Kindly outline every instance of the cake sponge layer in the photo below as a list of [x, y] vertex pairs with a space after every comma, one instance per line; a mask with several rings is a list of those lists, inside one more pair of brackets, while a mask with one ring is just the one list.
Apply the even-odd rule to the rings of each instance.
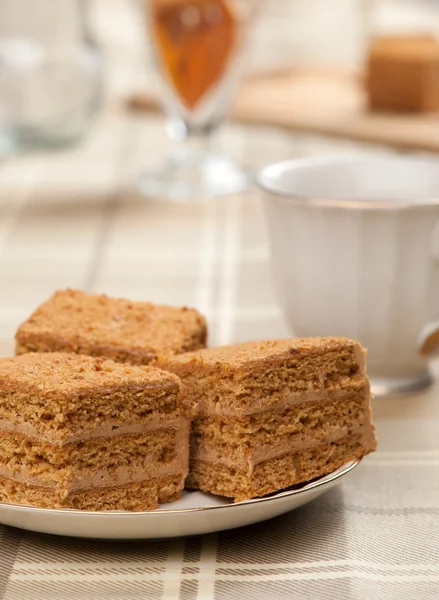
[[107, 432], [129, 423], [146, 424], [162, 415], [168, 419], [179, 417], [184, 409], [181, 393], [182, 387], [178, 378], [153, 367], [139, 367], [117, 363], [106, 359], [62, 353], [32, 353], [8, 359], [0, 359], [0, 400], [1, 428], [32, 436], [43, 435], [60, 444], [79, 433], [84, 438], [84, 432], [91, 432], [103, 426]]
[[57, 351], [107, 357], [117, 361], [135, 364], [147, 364], [154, 360], [158, 354], [175, 354], [205, 347], [207, 334], [206, 320], [198, 311], [184, 307], [162, 306], [144, 302], [137, 302], [100, 295], [89, 294], [79, 290], [58, 291], [35, 311], [18, 329], [16, 335], [16, 353]]
[[358, 342], [341, 338], [308, 338], [255, 342], [202, 350], [168, 358], [161, 357], [157, 364], [179, 376], [187, 388], [192, 402], [197, 405], [201, 414], [219, 414], [237, 417], [273, 408], [280, 404], [302, 402], [306, 399], [317, 400], [328, 398], [344, 392], [351, 394], [369, 393], [369, 383], [365, 375], [365, 351]]

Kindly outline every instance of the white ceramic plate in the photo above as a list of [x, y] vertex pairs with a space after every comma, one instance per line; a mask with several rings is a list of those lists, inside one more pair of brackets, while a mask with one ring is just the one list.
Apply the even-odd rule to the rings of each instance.
[[22, 505], [0, 503], [0, 523], [32, 531], [51, 534], [96, 539], [158, 539], [205, 534], [239, 527], [259, 522], [281, 515], [305, 504], [325, 493], [339, 483], [341, 479], [359, 464], [360, 460], [352, 461], [330, 474], [301, 486], [262, 498], [242, 502], [234, 504], [230, 500], [196, 491], [183, 493], [183, 498], [170, 504], [164, 504], [157, 510], [138, 512], [117, 511], [93, 512], [65, 509], [45, 509]]

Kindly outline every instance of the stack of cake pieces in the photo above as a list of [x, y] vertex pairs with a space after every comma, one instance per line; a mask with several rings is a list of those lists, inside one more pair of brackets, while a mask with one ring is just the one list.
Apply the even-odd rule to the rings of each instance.
[[157, 507], [158, 503], [172, 501], [179, 497], [187, 474], [189, 438], [189, 420], [182, 400], [180, 380], [173, 375], [154, 368], [125, 365], [106, 359], [60, 353], [32, 353], [0, 361], [0, 500], [12, 503], [21, 503], [53, 508], [62, 507], [90, 510], [145, 510]]
[[178, 375], [186, 388], [190, 401], [197, 406], [197, 416], [193, 422], [189, 473], [186, 486], [233, 498], [240, 501], [268, 494], [331, 472], [346, 463], [375, 450], [376, 441], [370, 413], [370, 385], [365, 373], [364, 351], [359, 343], [341, 338], [311, 338], [250, 343], [202, 350], [159, 360], [160, 366]]
[[[207, 322], [196, 310], [152, 305], [68, 290], [55, 293], [20, 326], [16, 335], [16, 358], [0, 359], [0, 499], [8, 502], [96, 510], [106, 509], [145, 510], [179, 497], [187, 473], [190, 447], [190, 463], [186, 486], [241, 500], [262, 496], [331, 472], [347, 462], [373, 451], [377, 447], [370, 412], [370, 385], [365, 373], [364, 351], [359, 343], [341, 338], [296, 339], [260, 342], [206, 349]], [[191, 441], [189, 445], [189, 425], [193, 417]]]

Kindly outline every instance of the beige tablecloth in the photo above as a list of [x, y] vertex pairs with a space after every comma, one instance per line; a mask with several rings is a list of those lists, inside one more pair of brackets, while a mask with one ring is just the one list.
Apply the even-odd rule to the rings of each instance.
[[[7, 600], [132, 600], [239, 600], [244, 599], [353, 600], [438, 600], [439, 592], [439, 386], [424, 394], [409, 398], [374, 401], [374, 418], [378, 428], [379, 452], [369, 457], [337, 488], [320, 499], [290, 514], [247, 528], [191, 539], [160, 542], [102, 542], [51, 537], [0, 526], [0, 598]], [[134, 193], [132, 184], [140, 168], [159, 159], [165, 140], [161, 120], [128, 115], [110, 102], [85, 144], [66, 153], [25, 155], [0, 163], [0, 354], [13, 353], [12, 334], [21, 320], [56, 288], [73, 287], [151, 301], [194, 305], [209, 318], [212, 344], [289, 335], [272, 291], [267, 242], [259, 197], [253, 192], [204, 204], [180, 206], [142, 200]], [[364, 150], [344, 143], [266, 131], [226, 127], [220, 135], [219, 146], [255, 168], [269, 161], [300, 155]], [[134, 72], [139, 66], [127, 60], [121, 38], [132, 30], [108, 8], [121, 10], [123, 3], [107, 0], [98, 7], [116, 33], [106, 48], [110, 64], [110, 93], [131, 89], [129, 64]]]

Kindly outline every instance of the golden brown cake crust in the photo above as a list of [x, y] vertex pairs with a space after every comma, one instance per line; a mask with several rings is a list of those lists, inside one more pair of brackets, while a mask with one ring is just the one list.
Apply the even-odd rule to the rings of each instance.
[[96, 356], [105, 356], [117, 361], [135, 364], [147, 364], [153, 361], [158, 354], [171, 355], [206, 347], [207, 328], [205, 319], [199, 312], [193, 309], [156, 305], [144, 302], [137, 302], [100, 295], [89, 294], [82, 291], [66, 289], [68, 290], [58, 291], [35, 311], [19, 328], [16, 334], [16, 353], [61, 351]]
[[[227, 369], [235, 369], [246, 366], [251, 363], [253, 367], [255, 362], [286, 358], [293, 356], [303, 356], [333, 350], [344, 349], [348, 347], [362, 349], [358, 342], [341, 337], [312, 337], [310, 338], [291, 338], [275, 340], [268, 340], [247, 342], [226, 346], [221, 346], [213, 348], [202, 349], [195, 352], [188, 352], [181, 356], [172, 357], [171, 362], [180, 365], [191, 365], [197, 368], [201, 366], [206, 368], [211, 367]], [[166, 357], [159, 357], [159, 362], [166, 362]]]
[[53, 353], [31, 353], [9, 358], [0, 358], [0, 389], [8, 389], [11, 385], [32, 392], [52, 393], [62, 396], [66, 394], [73, 395], [79, 392], [85, 393], [93, 389], [105, 389], [123, 386], [143, 386], [153, 387], [166, 386], [179, 387], [179, 379], [170, 373], [151, 366], [146, 367], [130, 365], [124, 365], [102, 357], [94, 357], [57, 352]]

